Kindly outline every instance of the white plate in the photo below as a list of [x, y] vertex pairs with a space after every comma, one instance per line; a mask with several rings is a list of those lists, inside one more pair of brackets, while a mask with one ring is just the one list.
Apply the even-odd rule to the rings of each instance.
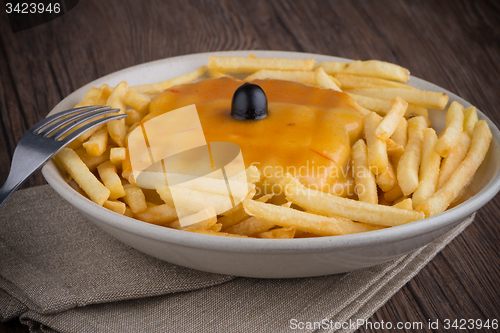
[[[91, 221], [118, 240], [154, 257], [180, 265], [209, 272], [249, 277], [270, 278], [288, 278], [325, 275], [345, 272], [379, 264], [401, 256], [429, 243], [467, 218], [496, 195], [500, 188], [500, 133], [495, 125], [479, 111], [479, 119], [486, 119], [493, 133], [492, 144], [485, 160], [478, 171], [470, 190], [473, 197], [456, 207], [436, 216], [396, 227], [359, 234], [329, 237], [284, 240], [242, 239], [210, 236], [175, 230], [146, 223], [117, 214], [87, 200], [68, 185], [60, 171], [52, 161], [43, 166], [42, 174], [50, 185], [65, 199]], [[351, 61], [343, 58], [303, 53], [253, 50], [194, 54], [160, 60], [128, 68], [100, 78], [79, 89], [60, 102], [50, 114], [71, 108], [79, 102], [90, 87], [107, 83], [112, 87], [124, 79], [131, 85], [156, 82], [182, 75], [208, 63], [209, 54], [247, 56], [250, 52], [260, 57], [313, 58], [319, 61]], [[471, 104], [439, 87], [422, 80], [412, 77], [409, 84], [420, 89], [446, 92], [450, 98], [450, 102], [455, 100], [467, 107]], [[434, 128], [439, 132], [444, 125], [444, 111], [431, 111], [430, 116]]]

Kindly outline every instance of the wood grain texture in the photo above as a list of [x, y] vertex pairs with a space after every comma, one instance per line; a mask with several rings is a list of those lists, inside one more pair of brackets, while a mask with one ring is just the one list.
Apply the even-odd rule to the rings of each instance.
[[[131, 1], [112, 1], [84, 0], [68, 13], [46, 24], [13, 34], [3, 10], [0, 26], [0, 182], [4, 182], [8, 174], [11, 157], [17, 142], [27, 129], [41, 119], [63, 98], [78, 88], [99, 77], [130, 66], [158, 59], [192, 53], [224, 50], [261, 49], [299, 51], [331, 55], [355, 59], [378, 59], [393, 62], [410, 69], [412, 74], [443, 87], [471, 102], [491, 118], [496, 124], [500, 124], [500, 84], [500, 3], [495, 0], [449, 0], [435, 1], [421, 0], [291, 1], [287, 0], [267, 1]], [[415, 277], [373, 315], [371, 322], [424, 322], [424, 332], [443, 332], [426, 328], [427, 321], [450, 319], [500, 319], [500, 228], [497, 217], [500, 213], [500, 200], [497, 196], [477, 213], [476, 221], [440, 253]], [[29, 332], [17, 319], [0, 325], [0, 332]], [[38, 172], [28, 180], [24, 187], [40, 185], [46, 183]], [[389, 332], [389, 330], [360, 328], [358, 332]], [[484, 330], [451, 330], [445, 332], [480, 332]], [[416, 332], [421, 330], [404, 329], [400, 332]]]

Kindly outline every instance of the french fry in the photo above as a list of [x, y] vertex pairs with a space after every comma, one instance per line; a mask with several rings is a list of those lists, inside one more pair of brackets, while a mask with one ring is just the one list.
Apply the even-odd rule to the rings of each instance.
[[404, 195], [399, 185], [400, 184], [395, 183], [397, 184], [392, 188], [384, 193], [384, 197], [387, 201], [391, 202], [395, 202], [398, 199], [404, 196]]
[[337, 91], [341, 91], [338, 84], [334, 82], [334, 80], [327, 74], [326, 74], [322, 68], [318, 68], [314, 73], [315, 83], [320, 87], [326, 89], [331, 89]]
[[[91, 87], [86, 93], [83, 98], [81, 102], [76, 105], [75, 104], [75, 108], [89, 106], [100, 105], [100, 101], [103, 94], [103, 89], [99, 88]], [[104, 126], [104, 124], [94, 127], [83, 133], [77, 138], [77, 141], [82, 142], [86, 141], [91, 135]], [[79, 128], [83, 126], [89, 122], [86, 122], [73, 129], [70, 133]]]
[[361, 113], [363, 117], [372, 112], [374, 112], [362, 106], [355, 102], [353, 103], [357, 106]]
[[104, 202], [103, 207], [111, 210], [119, 214], [124, 215], [126, 210], [126, 204], [120, 201], [108, 200]]
[[141, 188], [135, 185], [131, 184], [123, 184], [123, 188], [125, 192], [125, 196], [123, 197], [123, 201], [128, 205], [134, 214], [135, 214], [144, 210], [147, 208], [146, 200]]
[[[183, 189], [176, 187], [179, 191], [188, 191], [194, 195], [194, 202], [199, 202], [204, 195], [210, 200], [209, 198], [216, 200], [213, 204], [216, 208], [218, 214], [228, 214], [231, 209], [228, 211], [222, 210], [222, 208], [228, 208], [226, 200], [223, 199], [228, 197], [228, 185], [227, 180], [204, 177], [200, 177], [184, 183], [182, 184]], [[260, 172], [255, 166], [251, 166], [235, 176], [228, 179], [230, 186], [233, 190], [238, 189], [238, 193], [245, 189], [244, 193], [251, 194], [252, 198], [255, 194], [255, 183], [260, 180]], [[170, 188], [162, 189], [158, 188], [157, 191], [164, 202], [174, 206]], [[241, 197], [234, 197], [233, 200], [236, 204], [239, 204], [243, 198]]]
[[118, 176], [116, 168], [112, 162], [108, 160], [97, 166], [97, 169], [101, 180], [104, 184], [110, 191], [109, 200], [115, 200], [119, 198], [124, 197], [126, 193], [122, 185], [120, 177]]
[[403, 118], [394, 132], [389, 140], [387, 140], [387, 153], [389, 156], [389, 160], [393, 166], [396, 171], [398, 167], [399, 161], [403, 155], [405, 146], [408, 141], [408, 123], [405, 118]]
[[99, 88], [91, 87], [86, 93], [83, 98], [82, 101], [75, 105], [75, 108], [89, 106], [98, 105], [98, 103], [101, 97], [103, 90]]
[[275, 226], [275, 224], [255, 217], [249, 217], [230, 227], [224, 229], [224, 232], [230, 233], [250, 236], [254, 236], [259, 233], [267, 231]]
[[239, 235], [235, 234], [231, 234], [223, 232], [219, 232], [205, 229], [185, 229], [185, 231], [202, 234], [223, 237], [231, 237], [244, 238], [248, 238], [248, 236]]
[[379, 87], [410, 89], [416, 89], [408, 85], [402, 83], [379, 78], [373, 77], [362, 76], [344, 73], [338, 73], [334, 75], [341, 83], [343, 89], [366, 88], [381, 88]]
[[390, 162], [389, 162], [387, 168], [376, 176], [376, 182], [382, 191], [386, 192], [393, 188], [396, 184], [397, 183], [396, 174], [394, 170], [394, 168]]
[[338, 73], [343, 71], [346, 67], [348, 63], [343, 62], [339, 62], [332, 61], [328, 62], [323, 62], [319, 64], [318, 64], [317, 68], [322, 68], [325, 72], [326, 73], [330, 75], [334, 75]]
[[346, 93], [359, 105], [365, 108], [378, 113], [380, 112], [387, 113], [387, 112], [392, 104], [392, 102], [388, 100], [371, 97], [355, 94], [348, 91]]
[[405, 147], [407, 143], [407, 128], [408, 126], [407, 121], [404, 117], [400, 122], [391, 136], [391, 138], [396, 144], [400, 146]]
[[54, 158], [58, 164], [68, 172], [68, 173], [80, 187], [89, 197], [93, 201], [99, 205], [103, 205], [105, 201], [109, 198], [110, 192], [95, 176], [72, 149], [68, 148], [64, 148], [56, 154]]
[[275, 58], [260, 58], [238, 57], [210, 56], [208, 63], [208, 68], [217, 70], [223, 72], [235, 73], [248, 72], [255, 72], [262, 69], [271, 70], [277, 70], [290, 71], [294, 70], [305, 71], [310, 71], [315, 66], [316, 62], [314, 59], [297, 59]]
[[475, 125], [470, 147], [465, 158], [460, 164], [446, 183], [431, 197], [420, 204], [416, 209], [419, 211], [424, 212], [426, 217], [430, 217], [445, 211], [450, 204], [457, 196], [463, 187], [469, 182], [484, 159], [489, 148], [492, 137], [492, 134], [485, 120], [479, 120]]
[[167, 204], [173, 207], [175, 207], [174, 201], [171, 193], [170, 188], [166, 187], [168, 188], [157, 188], [156, 190], [162, 201]]
[[422, 116], [424, 117], [430, 122], [428, 119], [429, 119], [429, 112], [427, 108], [411, 104], [409, 104], [406, 112], [404, 116], [408, 119], [411, 118], [418, 116]]
[[317, 235], [313, 233], [303, 232], [305, 231], [296, 230], [294, 238], [308, 238], [321, 237], [321, 235]]
[[[199, 177], [183, 183], [182, 187], [195, 191], [206, 192], [221, 195], [228, 196], [228, 183], [234, 191], [235, 188], [240, 193], [247, 193], [255, 188], [255, 184], [247, 181], [246, 177], [242, 177], [237, 175], [228, 179], [227, 183], [225, 179], [219, 179], [207, 177]], [[169, 179], [174, 179], [175, 175], [171, 174]], [[242, 198], [237, 198], [233, 198], [239, 202]]]
[[[220, 195], [227, 195], [227, 184], [224, 180], [207, 178], [207, 176], [190, 181], [185, 187], [191, 190], [210, 193]], [[246, 175], [246, 179], [249, 191], [247, 195], [251, 195], [252, 198], [256, 193], [254, 184], [260, 180], [261, 176], [260, 172], [255, 166], [251, 166], [244, 170]], [[165, 202], [173, 205], [173, 201], [169, 188], [165, 189], [157, 189], [157, 191]], [[239, 174], [229, 179], [229, 181], [237, 181], [243, 177]], [[232, 209], [220, 213], [223, 215], [231, 214]]]
[[440, 168], [441, 158], [435, 149], [435, 147], [437, 140], [437, 136], [434, 129], [428, 128], [423, 131], [424, 134], [420, 169], [419, 174], [419, 184], [412, 196], [412, 203], [415, 208], [417, 206], [422, 202], [433, 195], [436, 189]]
[[153, 95], [161, 92], [174, 86], [193, 82], [205, 73], [207, 68], [206, 66], [201, 66], [201, 67], [191, 72], [175, 78], [168, 80], [152, 84], [139, 85], [130, 87], [130, 89], [140, 94], [149, 95]]
[[[400, 225], [425, 218], [424, 214], [416, 211], [409, 211], [388, 206], [357, 201], [351, 199], [343, 198], [322, 192], [306, 188], [297, 181], [291, 181], [285, 186], [286, 199], [303, 208], [322, 215], [339, 217], [380, 226], [393, 226]], [[302, 230], [297, 225], [297, 229]], [[277, 225], [281, 224], [275, 222]]]
[[243, 208], [243, 204], [242, 203], [238, 205], [238, 209], [233, 211], [233, 213], [228, 215], [223, 216], [217, 220], [222, 226], [222, 230], [224, 230], [231, 227], [245, 219], [249, 217], [246, 213]]
[[456, 169], [464, 159], [470, 146], [471, 142], [471, 137], [464, 130], [461, 134], [458, 142], [448, 155], [443, 159], [441, 166], [438, 180], [436, 188], [438, 190], [446, 183]]
[[134, 218], [134, 214], [129, 207], [126, 207], [125, 213], [123, 215], [128, 217], [130, 218]]
[[[188, 219], [188, 223], [184, 223], [184, 226], [181, 225], [179, 219], [169, 224], [169, 227], [181, 230], [194, 229], [209, 229], [217, 223], [217, 218], [214, 207], [206, 207], [200, 211], [186, 217]], [[189, 219], [192, 219], [191, 224]]]
[[[82, 148], [82, 143], [78, 138], [72, 141], [64, 147], [69, 148], [70, 148], [76, 151], [77, 149]], [[83, 134], [85, 134], [84, 132]]]
[[[126, 107], [122, 100], [126, 92], [128, 87], [127, 82], [122, 81], [114, 88], [109, 97], [107, 101], [106, 105], [120, 110], [115, 114], [124, 114]], [[123, 119], [113, 120], [106, 123], [109, 135], [112, 140], [122, 147], [125, 145], [125, 138], [126, 134], [125, 119], [121, 118]]]
[[121, 176], [125, 179], [131, 184], [135, 184], [135, 181], [132, 168], [129, 154], [127, 148], [126, 151], [126, 155], [124, 160], [122, 160], [122, 172]]
[[404, 146], [397, 144], [393, 139], [389, 138], [386, 142], [387, 150], [387, 152], [389, 156], [394, 155], [402, 155], [402, 154], [404, 151]]
[[351, 155], [353, 171], [353, 176], [354, 176], [356, 192], [360, 201], [364, 202], [377, 203], [378, 201], [376, 183], [374, 174], [369, 170], [368, 165], [367, 148], [364, 140], [360, 139], [352, 146]]
[[402, 120], [408, 106], [408, 103], [399, 97], [396, 97], [390, 109], [377, 127], [375, 131], [375, 136], [379, 139], [383, 141], [387, 141], [392, 135]]
[[295, 233], [297, 228], [293, 227], [288, 227], [290, 228], [279, 228], [263, 232], [257, 235], [258, 238], [281, 239], [289, 239], [294, 238]]
[[444, 109], [448, 101], [449, 97], [444, 93], [429, 91], [425, 91], [414, 89], [388, 88], [357, 88], [355, 89], [349, 90], [349, 93], [366, 96], [389, 100], [393, 100], [398, 96], [405, 100], [406, 102], [424, 107], [439, 109]]
[[148, 207], [150, 206], [148, 205], [160, 205], [166, 202], [164, 202], [156, 191], [157, 190], [149, 189], [142, 189], [145, 196]]
[[368, 76], [397, 81], [404, 82], [408, 82], [410, 74], [409, 70], [400, 66], [390, 63], [382, 61], [375, 60], [361, 61], [357, 60], [349, 63], [343, 71], [345, 73], [355, 74], [360, 75]]
[[[244, 220], [245, 219], [249, 218], [249, 215], [244, 211], [243, 206], [243, 201], [231, 209], [223, 213], [221, 218], [218, 219], [218, 223], [222, 224], [222, 230], [227, 229]], [[269, 194], [264, 196], [257, 199], [257, 201], [263, 202], [267, 202], [273, 195]], [[255, 189], [247, 195], [246, 199], [252, 199], [255, 194]]]
[[346, 64], [335, 62], [324, 62], [319, 64], [318, 66], [324, 69], [327, 74], [335, 74], [339, 72], [352, 74], [373, 77], [402, 82], [408, 82], [410, 75], [408, 70], [400, 66], [387, 62], [376, 60], [370, 60], [366, 61], [353, 61]]
[[151, 98], [147, 96], [142, 95], [131, 89], [128, 89], [123, 97], [123, 102], [141, 114], [145, 114], [149, 112], [149, 107], [151, 100]]
[[408, 141], [404, 152], [399, 161], [397, 169], [397, 180], [404, 195], [408, 196], [417, 189], [419, 182], [418, 172], [421, 159], [421, 154], [423, 139], [423, 131], [427, 126], [427, 120], [423, 117], [419, 116], [408, 120]]
[[[392, 106], [393, 102], [392, 100], [366, 96], [355, 94], [349, 91], [345, 92], [359, 105], [369, 110], [374, 111], [383, 116], [389, 111]], [[428, 118], [428, 110], [423, 107], [409, 104], [404, 116], [404, 117], [408, 118], [416, 116], [423, 116]]]
[[137, 111], [133, 109], [126, 109], [125, 113], [129, 116], [125, 118], [125, 123], [127, 126], [131, 126], [139, 122], [142, 118], [142, 114]]
[[89, 140], [83, 143], [83, 146], [89, 155], [97, 157], [102, 155], [106, 151], [108, 139], [108, 132], [106, 126], [93, 133]]
[[110, 148], [110, 152], [109, 157], [110, 160], [115, 166], [120, 165], [121, 165], [122, 161], [124, 161], [126, 157], [126, 148], [122, 147], [112, 147], [114, 148]]
[[207, 231], [208, 230], [214, 231], [216, 232], [220, 232], [222, 228], [222, 225], [218, 223], [213, 224], [212, 226], [208, 227]]
[[368, 165], [371, 171], [376, 175], [377, 175], [386, 171], [388, 167], [389, 163], [387, 152], [387, 146], [385, 142], [380, 139], [376, 137], [375, 133], [376, 129], [381, 122], [382, 118], [378, 115], [372, 112], [363, 118], [364, 124], [365, 135], [367, 144], [368, 156]]
[[146, 222], [158, 225], [165, 225], [171, 223], [177, 219], [177, 214], [175, 208], [174, 208], [167, 204], [160, 204], [162, 205], [151, 206], [141, 211], [134, 214], [135, 217], [140, 220]]
[[413, 210], [412, 198], [407, 198], [401, 197], [404, 198], [400, 201], [394, 204], [393, 207], [401, 209], [409, 210], [409, 211]]
[[[224, 212], [220, 215], [225, 216], [230, 215], [236, 212], [236, 211], [243, 210], [242, 203], [241, 201], [240, 203], [235, 206], [227, 211]], [[257, 191], [254, 189], [252, 190], [250, 190], [245, 198], [246, 199], [252, 199], [255, 195]], [[274, 195], [272, 194], [268, 194], [264, 196], [256, 200], [264, 200], [266, 201]]]
[[327, 217], [300, 211], [290, 208], [249, 200], [244, 200], [243, 205], [245, 210], [248, 214], [283, 227], [288, 228], [293, 226], [298, 230], [315, 233], [319, 235], [328, 236], [357, 233], [371, 230], [375, 230], [379, 228], [363, 224], [350, 221], [351, 220], [335, 217]]
[[212, 78], [216, 78], [229, 77], [234, 79], [235, 78], [226, 73], [221, 72], [214, 69], [208, 69], [209, 76]]
[[[224, 195], [195, 190], [180, 186], [173, 187], [170, 187], [170, 191], [175, 191], [175, 198], [174, 196], [175, 207], [178, 211], [197, 212], [202, 208], [207, 207], [214, 207], [217, 215], [219, 215], [232, 207], [231, 201], [227, 195]], [[162, 193], [158, 190], [157, 190], [160, 195], [164, 200], [164, 193]]]
[[478, 121], [477, 110], [476, 112], [476, 107], [472, 106], [467, 108], [464, 111], [464, 122], [463, 129], [468, 133], [471, 138], [473, 133], [475, 123]]
[[95, 171], [98, 165], [104, 162], [110, 158], [110, 149], [108, 146], [102, 155], [98, 156], [93, 156], [89, 155], [85, 149], [85, 148], [81, 147], [81, 148], [75, 150], [75, 151], [83, 162], [88, 167], [91, 172]]
[[350, 173], [347, 173], [345, 179], [336, 182], [330, 186], [330, 190], [328, 192], [335, 195], [343, 197], [351, 197], [356, 194], [355, 189], [356, 184], [355, 183], [354, 179]]
[[76, 191], [86, 198], [89, 199], [88, 195], [84, 192], [76, 182], [72, 179], [71, 178], [68, 182], [69, 185]]
[[[403, 196], [399, 198], [392, 202], [393, 207], [394, 206], [399, 203], [403, 201], [408, 198], [410, 197]], [[389, 205], [391, 205], [390, 203]], [[413, 210], [413, 207], [412, 208]]]
[[109, 87], [109, 85], [107, 84], [102, 84], [100, 87], [101, 90], [102, 88], [102, 93], [100, 99], [98, 103], [98, 105], [105, 106], [108, 99], [113, 89], [114, 88]]
[[295, 71], [273, 70], [267, 70], [263, 69], [265, 70], [260, 70], [246, 77], [243, 81], [249, 82], [255, 80], [271, 79], [291, 81], [300, 83], [308, 85], [315, 85], [316, 83], [315, 76], [314, 72], [302, 71], [299, 70]]
[[446, 113], [446, 126], [440, 135], [436, 144], [435, 149], [442, 157], [446, 157], [457, 143], [463, 130], [464, 120], [464, 116], [463, 107], [459, 102], [453, 101], [450, 106]]
[[254, 184], [260, 181], [261, 177], [262, 177], [260, 172], [256, 166], [250, 166], [245, 170], [246, 172], [247, 182], [251, 184]]
[[391, 206], [392, 204], [391, 202], [387, 201], [383, 195], [384, 192], [380, 189], [379, 191], [379, 195], [378, 196], [379, 200], [378, 204], [381, 205], [387, 206]]

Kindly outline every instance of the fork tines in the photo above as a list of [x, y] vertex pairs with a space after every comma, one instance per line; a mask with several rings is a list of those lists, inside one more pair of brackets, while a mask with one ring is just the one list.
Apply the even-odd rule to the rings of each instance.
[[[68, 142], [88, 130], [105, 122], [122, 118], [128, 116], [125, 114], [119, 114], [112, 116], [104, 117], [104, 115], [117, 112], [120, 110], [118, 109], [112, 109], [108, 106], [87, 106], [64, 111], [48, 117], [43, 121], [32, 127], [30, 130], [33, 134], [53, 138], [54, 140], [58, 140], [76, 127], [77, 129], [64, 138], [64, 141]], [[99, 118], [92, 122], [86, 123], [96, 118]], [[78, 128], [81, 124], [86, 124], [83, 126]]]

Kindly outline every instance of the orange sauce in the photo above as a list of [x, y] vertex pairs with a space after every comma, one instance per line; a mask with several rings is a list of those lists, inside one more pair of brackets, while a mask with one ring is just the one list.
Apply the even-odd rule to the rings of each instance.
[[243, 82], [229, 78], [206, 79], [195, 83], [173, 87], [155, 97], [150, 106], [151, 112], [143, 121], [172, 110], [195, 103], [207, 142], [232, 142], [238, 145], [241, 149], [246, 166], [256, 165], [268, 180], [263, 185], [272, 186], [286, 173], [290, 172], [306, 185], [328, 190], [332, 185], [345, 179], [352, 144], [360, 137], [362, 130], [362, 116], [352, 99], [345, 93], [322, 89], [288, 81], [274, 80], [257, 80], [252, 82], [262, 87], [267, 96], [269, 113], [265, 119], [250, 121], [243, 121], [232, 118], [230, 114], [232, 97], [235, 91]]

